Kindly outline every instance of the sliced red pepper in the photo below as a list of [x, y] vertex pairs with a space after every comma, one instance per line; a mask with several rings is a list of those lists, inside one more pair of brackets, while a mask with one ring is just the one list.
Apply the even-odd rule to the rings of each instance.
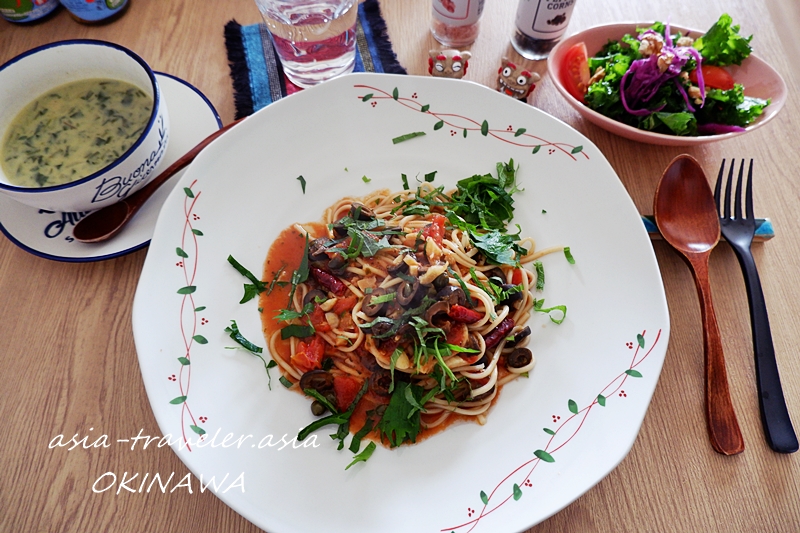
[[506, 337], [511, 331], [515, 325], [513, 319], [509, 318], [505, 318], [498, 326], [487, 335], [485, 337], [486, 348], [491, 349], [498, 345], [502, 339]]
[[457, 322], [468, 324], [471, 324], [476, 322], [483, 318], [484, 314], [479, 312], [457, 304], [453, 304], [448, 312], [448, 316]]
[[337, 296], [343, 296], [347, 293], [347, 288], [342, 281], [335, 276], [317, 267], [311, 267], [310, 271], [315, 280], [323, 287]]
[[513, 270], [513, 272], [511, 282], [514, 285], [518, 285], [522, 283], [523, 279], [523, 272], [521, 268], [518, 268]]

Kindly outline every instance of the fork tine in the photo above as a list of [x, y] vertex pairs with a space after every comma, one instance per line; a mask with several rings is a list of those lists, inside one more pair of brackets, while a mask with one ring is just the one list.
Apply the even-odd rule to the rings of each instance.
[[721, 209], [720, 198], [721, 186], [723, 178], [725, 165], [725, 159], [723, 159], [719, 171], [718, 178], [716, 182], [714, 193], [714, 198], [718, 213], [721, 217]]
[[731, 196], [732, 182], [735, 165], [735, 160], [732, 160], [729, 170], [728, 176], [726, 184], [725, 196], [724, 207], [724, 213], [723, 215], [725, 219], [731, 219]]
[[754, 218], [753, 206], [752, 187], [753, 159], [751, 159], [749, 165], [746, 187], [745, 202], [746, 218], [750, 219]]
[[744, 175], [745, 163], [744, 159], [742, 159], [739, 170], [738, 177], [736, 185], [735, 193], [734, 206], [734, 215], [735, 219], [740, 220], [742, 219], [742, 192]]

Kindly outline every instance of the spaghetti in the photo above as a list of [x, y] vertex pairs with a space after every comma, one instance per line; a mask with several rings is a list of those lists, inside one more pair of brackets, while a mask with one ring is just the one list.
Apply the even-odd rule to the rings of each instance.
[[[458, 189], [448, 192], [425, 181], [416, 189], [394, 193], [383, 189], [361, 198], [344, 198], [327, 209], [322, 223], [296, 224], [286, 229], [270, 250], [265, 267], [265, 279], [274, 279], [278, 286], [260, 299], [265, 333], [271, 353], [284, 375], [284, 383], [314, 398], [312, 410], [317, 416], [331, 410], [330, 423], [347, 423], [341, 439], [353, 428], [354, 440], [366, 437], [394, 446], [414, 441], [461, 418], [485, 423], [487, 412], [503, 385], [531, 371], [536, 363], [528, 345], [531, 328], [525, 325], [536, 306], [535, 289], [542, 284], [543, 269], [523, 267], [562, 247], [536, 251], [534, 240], [507, 233], [505, 226], [511, 217], [511, 192], [515, 191], [512, 162], [498, 165], [499, 177], [477, 176], [460, 181]], [[506, 213], [490, 202], [500, 191], [506, 196]], [[476, 201], [485, 212], [475, 214]]]

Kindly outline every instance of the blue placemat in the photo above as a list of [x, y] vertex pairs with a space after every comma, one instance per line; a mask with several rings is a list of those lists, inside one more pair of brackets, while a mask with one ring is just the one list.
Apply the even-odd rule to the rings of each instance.
[[[225, 41], [234, 89], [234, 100], [237, 119], [251, 114], [277, 100], [302, 89], [291, 83], [285, 76], [268, 31], [263, 23], [243, 26], [232, 19], [225, 27]], [[356, 33], [357, 45], [355, 71], [406, 74], [406, 70], [399, 64], [387, 34], [385, 23], [381, 15], [378, 0], [367, 0], [358, 6], [357, 29]]]

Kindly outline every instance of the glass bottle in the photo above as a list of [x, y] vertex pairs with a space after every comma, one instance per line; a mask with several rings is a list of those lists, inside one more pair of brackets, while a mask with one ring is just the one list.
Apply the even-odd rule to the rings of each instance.
[[21, 23], [30, 23], [43, 20], [55, 11], [59, 6], [59, 0], [40, 0], [36, 2], [29, 1], [23, 2], [16, 0], [0, 0], [0, 15], [6, 20], [10, 22]]
[[130, 0], [60, 0], [62, 5], [66, 8], [72, 17], [79, 22], [92, 25], [104, 24], [115, 20], [124, 14], [130, 3]]
[[432, 6], [433, 16], [431, 26], [431, 31], [435, 39], [444, 45], [450, 47], [459, 47], [472, 44], [476, 39], [480, 29], [480, 18], [483, 12], [484, 0], [432, 0]]
[[520, 0], [516, 17], [516, 31], [511, 41], [514, 48], [522, 57], [532, 60], [546, 59], [551, 51], [559, 41], [566, 31], [576, 0]]

